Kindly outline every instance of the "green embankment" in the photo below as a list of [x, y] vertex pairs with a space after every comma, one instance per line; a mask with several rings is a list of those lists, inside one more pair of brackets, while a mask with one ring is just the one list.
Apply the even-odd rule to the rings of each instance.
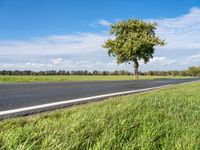
[[8, 119], [0, 122], [0, 149], [15, 150], [29, 150], [62, 149], [100, 149], [98, 150], [107, 149], [167, 149], [165, 150], [173, 149], [184, 150], [193, 149], [199, 149], [200, 145], [200, 82], [196, 82], [183, 85], [180, 85], [164, 89], [145, 93], [111, 98], [104, 101], [74, 107], [31, 116], [13, 119]]

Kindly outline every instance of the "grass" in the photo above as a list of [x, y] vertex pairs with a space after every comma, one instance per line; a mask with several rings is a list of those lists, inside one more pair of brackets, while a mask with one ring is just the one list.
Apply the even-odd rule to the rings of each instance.
[[105, 101], [78, 106], [67, 109], [59, 110], [36, 115], [5, 120], [0, 122], [0, 149], [5, 150], [33, 150], [46, 149], [50, 150], [75, 149], [93, 149], [97, 150], [106, 149], [167, 149], [165, 150], [174, 149], [180, 150], [187, 149], [200, 149], [200, 82], [196, 82], [183, 85], [180, 85], [165, 89], [146, 93], [110, 98]]
[[[114, 75], [104, 76], [91, 76], [71, 75], [67, 76], [61, 75], [56, 75], [54, 76], [0, 76], [0, 83], [4, 83], [21, 82], [64, 82], [81, 81], [94, 81], [111, 80], [133, 80], [133, 76], [124, 75], [118, 76]], [[140, 79], [149, 79], [166, 78], [185, 78], [187, 77], [178, 76], [172, 77], [174, 76], [140, 76]]]

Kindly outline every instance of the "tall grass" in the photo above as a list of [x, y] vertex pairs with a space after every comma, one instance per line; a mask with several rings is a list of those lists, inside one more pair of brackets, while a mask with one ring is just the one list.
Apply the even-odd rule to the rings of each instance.
[[33, 150], [46, 149], [50, 150], [59, 149], [57, 150], [66, 149], [97, 149], [101, 150], [104, 149], [164, 149], [168, 150], [170, 149], [187, 150], [200, 148], [200, 82], [199, 82], [176, 86], [169, 88], [147, 93], [111, 98], [101, 102], [88, 104], [42, 114], [20, 118], [4, 120], [5, 121], [0, 122], [0, 148], [7, 150]]

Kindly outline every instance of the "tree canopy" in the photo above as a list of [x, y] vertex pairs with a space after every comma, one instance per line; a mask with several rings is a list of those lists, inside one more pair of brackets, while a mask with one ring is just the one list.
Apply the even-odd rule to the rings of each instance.
[[193, 67], [189, 67], [188, 70], [188, 71], [190, 75], [200, 77], [200, 66], [191, 66]]
[[165, 44], [164, 40], [162, 40], [158, 37], [156, 36], [155, 32], [157, 24], [155, 23], [148, 23], [141, 20], [138, 20], [130, 19], [126, 21], [122, 21], [112, 24], [111, 23], [111, 27], [110, 34], [114, 36], [114, 38], [112, 39], [108, 39], [103, 46], [103, 47], [108, 49], [108, 52], [109, 56], [113, 56], [116, 57], [117, 61], [118, 64], [123, 63], [128, 63], [133, 62], [134, 65], [136, 78], [137, 78], [139, 64], [139, 60], [143, 60], [145, 64], [146, 63], [153, 57], [155, 46], [159, 45], [163, 46]]

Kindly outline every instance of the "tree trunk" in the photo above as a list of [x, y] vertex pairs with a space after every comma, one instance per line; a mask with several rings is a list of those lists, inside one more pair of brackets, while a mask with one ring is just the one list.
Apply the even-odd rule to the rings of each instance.
[[134, 77], [137, 81], [139, 78], [138, 72], [139, 64], [138, 62], [134, 62]]

